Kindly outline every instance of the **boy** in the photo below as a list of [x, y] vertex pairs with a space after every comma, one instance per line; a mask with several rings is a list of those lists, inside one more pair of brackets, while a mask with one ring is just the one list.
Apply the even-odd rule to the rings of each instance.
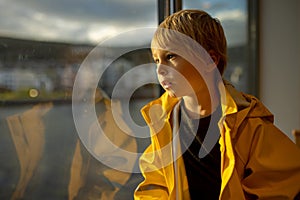
[[151, 48], [154, 60], [157, 65], [157, 76], [160, 83], [166, 91], [160, 98], [151, 102], [142, 109], [142, 114], [150, 129], [151, 137], [151, 143], [140, 158], [140, 168], [145, 180], [139, 184], [134, 195], [134, 199], [235, 199], [295, 199], [300, 190], [300, 150], [288, 137], [273, 125], [273, 116], [262, 104], [259, 100], [252, 96], [238, 92], [222, 78], [226, 65], [226, 40], [221, 23], [202, 10], [182, 10], [166, 18], [160, 25], [153, 37]]

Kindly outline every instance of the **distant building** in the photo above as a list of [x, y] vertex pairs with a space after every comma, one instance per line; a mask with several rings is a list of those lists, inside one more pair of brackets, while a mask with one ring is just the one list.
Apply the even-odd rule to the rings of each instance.
[[12, 91], [16, 91], [26, 89], [33, 89], [44, 90], [48, 92], [49, 92], [53, 91], [54, 87], [54, 85], [52, 81], [48, 78], [46, 74], [37, 74], [27, 69], [21, 69], [15, 68], [17, 69], [12, 69], [8, 70], [8, 69], [3, 70], [2, 68], [0, 75], [0, 88]]

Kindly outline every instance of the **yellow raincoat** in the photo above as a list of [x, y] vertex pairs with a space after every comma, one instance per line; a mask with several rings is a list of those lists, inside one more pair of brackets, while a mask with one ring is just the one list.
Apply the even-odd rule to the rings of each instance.
[[[224, 200], [265, 199], [279, 200], [288, 199], [293, 199], [300, 191], [300, 150], [287, 136], [274, 126], [273, 121], [273, 116], [262, 104], [259, 100], [252, 96], [240, 93], [227, 83], [226, 88], [226, 105], [222, 105], [222, 109], [225, 115], [220, 121], [223, 125], [220, 129], [221, 136], [219, 140], [221, 155], [221, 173], [222, 181], [219, 199]], [[176, 118], [173, 117], [179, 100], [169, 97], [166, 92], [158, 99], [148, 104], [142, 109], [142, 113], [150, 129], [151, 137], [151, 144], [145, 151], [140, 159], [140, 168], [144, 176], [144, 180], [137, 188], [134, 195], [134, 199], [175, 199], [186, 200], [190, 199], [188, 189], [188, 184], [184, 165], [183, 158], [174, 159], [175, 151], [179, 151], [173, 145], [169, 145], [172, 140], [172, 132], [174, 128], [178, 126]], [[173, 158], [176, 162], [170, 162]]]

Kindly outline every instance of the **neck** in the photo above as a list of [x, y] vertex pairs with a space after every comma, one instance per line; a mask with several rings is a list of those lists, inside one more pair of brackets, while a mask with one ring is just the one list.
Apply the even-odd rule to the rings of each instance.
[[[215, 92], [211, 97], [209, 93], [205, 95], [203, 93], [200, 95], [195, 96], [197, 97], [189, 96], [184, 96], [183, 98], [185, 107], [189, 116], [194, 119], [206, 117], [210, 115], [215, 111], [219, 104], [220, 103], [219, 96]], [[213, 101], [210, 100], [213, 99]]]

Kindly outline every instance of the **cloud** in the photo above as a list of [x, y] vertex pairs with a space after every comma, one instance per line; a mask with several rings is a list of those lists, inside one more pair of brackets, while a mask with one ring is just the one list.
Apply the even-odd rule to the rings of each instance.
[[[0, 35], [14, 37], [30, 39], [63, 42], [96, 44], [114, 35], [138, 28], [149, 27], [154, 27], [158, 24], [157, 14], [156, 1], [142, 0], [61, 0], [38, 0], [40, 1], [32, 0], [0, 0]], [[214, 3], [211, 7], [213, 10], [213, 15], [221, 20], [228, 39], [228, 43], [235, 45], [245, 42], [245, 35], [246, 13], [241, 9], [228, 9], [228, 4]]]
[[247, 16], [246, 15], [245, 11], [244, 11], [240, 9], [233, 9], [231, 10], [224, 10], [217, 12], [216, 11], [215, 17], [222, 21], [226, 21], [230, 20], [237, 21], [245, 21]]
[[156, 26], [157, 20], [155, 2], [143, 0], [129, 0], [125, 1], [117, 0], [105, 0], [101, 1], [91, 0], [77, 0], [67, 1], [69, 0], [55, 1], [41, 0], [37, 1], [31, 0], [24, 1], [8, 0], [0, 0], [0, 34], [4, 36], [8, 36], [42, 40], [83, 43], [97, 43], [106, 38], [117, 33], [130, 30], [134, 28], [141, 27]]
[[234, 9], [230, 10], [225, 10], [217, 12], [216, 12], [214, 16], [220, 20], [225, 32], [225, 34], [227, 38], [228, 46], [233, 46], [245, 44], [247, 43], [247, 15], [244, 10], [238, 9]]

